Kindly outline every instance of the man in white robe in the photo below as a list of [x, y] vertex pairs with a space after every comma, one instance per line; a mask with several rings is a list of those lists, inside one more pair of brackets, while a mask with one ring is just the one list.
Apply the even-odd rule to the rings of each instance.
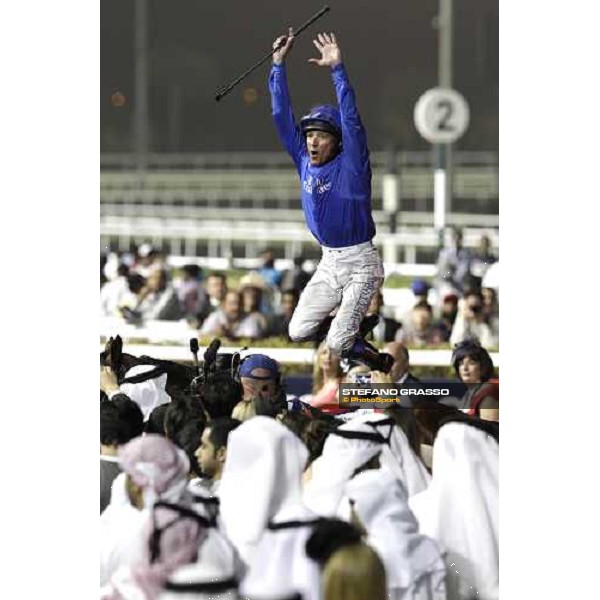
[[436, 540], [444, 553], [448, 573], [447, 586], [448, 600], [498, 600], [499, 596], [499, 444], [493, 437], [467, 423], [450, 422], [439, 429], [433, 445], [433, 459], [432, 480], [427, 490], [410, 498], [409, 503], [419, 522], [420, 531]]
[[258, 416], [245, 422], [229, 434], [227, 455], [220, 488], [221, 514], [226, 532], [249, 567], [240, 587], [242, 597], [283, 596], [292, 592], [299, 592], [304, 600], [321, 600], [321, 577], [319, 565], [306, 556], [305, 544], [318, 518], [303, 504], [301, 492], [301, 479], [308, 460], [308, 450], [297, 436], [274, 419]]
[[164, 437], [156, 434], [151, 434], [136, 438], [123, 446], [119, 450], [120, 465], [123, 472], [115, 479], [110, 503], [100, 518], [100, 586], [106, 585], [119, 568], [130, 566], [142, 558], [144, 550], [144, 528], [150, 519], [152, 507], [157, 500], [177, 502], [186, 491], [189, 468], [189, 461], [185, 453]]
[[381, 558], [385, 566], [389, 600], [446, 600], [445, 578], [446, 570], [439, 548], [435, 541], [419, 532], [417, 520], [408, 506], [408, 496], [404, 486], [386, 466], [379, 469], [367, 470], [353, 477], [345, 486], [344, 495], [338, 513], [340, 517], [351, 522], [358, 522], [367, 532], [366, 542], [374, 548]]

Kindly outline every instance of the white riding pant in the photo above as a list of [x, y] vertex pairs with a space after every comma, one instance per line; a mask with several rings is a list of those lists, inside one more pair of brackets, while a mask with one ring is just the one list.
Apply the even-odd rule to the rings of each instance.
[[298, 305], [289, 324], [289, 336], [294, 341], [301, 341], [311, 339], [324, 319], [331, 314], [334, 309], [339, 308], [331, 324], [327, 338], [327, 346], [339, 355], [349, 350], [353, 344], [372, 298], [382, 285], [385, 271], [378, 250], [371, 241], [354, 246], [341, 248], [330, 248], [322, 247], [322, 258], [315, 273], [301, 294]]

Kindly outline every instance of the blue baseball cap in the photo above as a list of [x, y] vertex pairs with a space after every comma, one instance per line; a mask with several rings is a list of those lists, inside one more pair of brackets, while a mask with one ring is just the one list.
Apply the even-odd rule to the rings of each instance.
[[428, 293], [430, 286], [424, 280], [418, 279], [414, 279], [411, 285], [411, 289], [414, 295], [424, 295]]
[[[242, 363], [239, 370], [239, 376], [259, 380], [266, 380], [275, 379], [280, 375], [279, 363], [267, 355], [261, 354], [254, 354], [245, 358]], [[259, 368], [264, 369], [269, 372], [269, 376], [259, 376], [251, 374], [254, 370]]]

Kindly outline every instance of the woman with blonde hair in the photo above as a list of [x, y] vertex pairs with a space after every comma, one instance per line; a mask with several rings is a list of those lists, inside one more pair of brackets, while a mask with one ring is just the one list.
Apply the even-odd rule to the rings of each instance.
[[327, 563], [323, 572], [324, 600], [387, 600], [386, 574], [383, 563], [375, 551], [369, 546], [363, 543], [359, 543], [341, 549], [334, 553]]
[[340, 357], [330, 350], [325, 341], [319, 345], [314, 363], [313, 370], [313, 379], [312, 396], [309, 401], [311, 406], [322, 409], [326, 412], [329, 405], [333, 405], [337, 406], [338, 386], [342, 380], [343, 374], [340, 363]]
[[387, 600], [387, 584], [385, 567], [377, 553], [362, 540], [364, 530], [359, 526], [335, 518], [331, 519], [322, 519], [315, 527], [306, 544], [306, 554], [319, 565], [322, 571], [322, 600]]

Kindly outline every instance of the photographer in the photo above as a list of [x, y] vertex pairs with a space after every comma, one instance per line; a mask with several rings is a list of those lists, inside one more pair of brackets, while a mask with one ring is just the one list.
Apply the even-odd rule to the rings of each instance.
[[239, 377], [243, 392], [243, 397], [233, 413], [233, 417], [246, 420], [255, 414], [274, 417], [278, 414], [288, 409], [287, 397], [281, 383], [281, 373], [279, 364], [269, 356], [262, 354], [251, 354], [243, 360], [239, 370]]
[[457, 316], [454, 324], [450, 338], [450, 344], [455, 345], [467, 339], [477, 339], [484, 348], [498, 347], [498, 331], [497, 320], [492, 318], [487, 320], [484, 312], [483, 297], [479, 290], [471, 290], [466, 293], [462, 301], [462, 307]]
[[221, 370], [210, 374], [202, 385], [201, 390], [201, 394], [203, 405], [211, 419], [215, 419], [223, 417], [230, 417], [234, 408], [242, 399], [242, 389], [240, 383], [234, 379], [228, 370]]

